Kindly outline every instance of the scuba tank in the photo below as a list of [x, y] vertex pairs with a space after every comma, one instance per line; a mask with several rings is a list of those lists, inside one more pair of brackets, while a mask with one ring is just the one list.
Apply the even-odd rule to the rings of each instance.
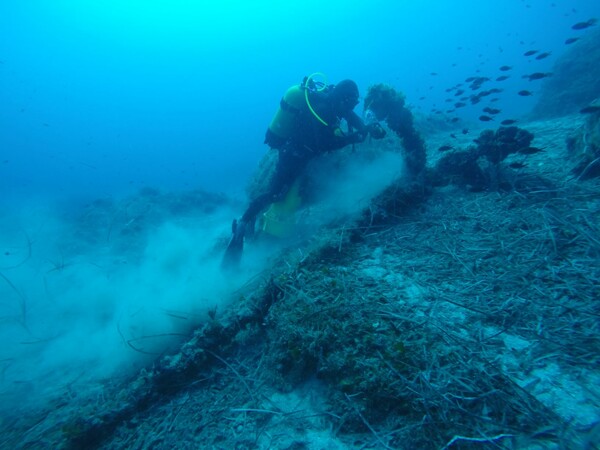
[[299, 114], [308, 110], [323, 124], [327, 127], [327, 123], [321, 119], [311, 106], [309, 99], [309, 92], [321, 92], [328, 89], [326, 82], [316, 81], [313, 79], [318, 76], [324, 77], [324, 74], [316, 73], [304, 78], [301, 84], [290, 87], [286, 92], [280, 102], [280, 105], [267, 130], [265, 139], [265, 143], [274, 148], [280, 148], [292, 134]]

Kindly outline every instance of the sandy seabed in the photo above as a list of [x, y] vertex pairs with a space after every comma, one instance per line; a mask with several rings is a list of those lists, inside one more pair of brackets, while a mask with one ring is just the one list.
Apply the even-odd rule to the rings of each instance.
[[[24, 415], [2, 417], [1, 447], [24, 448], [182, 449], [191, 448], [223, 449], [472, 448], [537, 449], [554, 448], [596, 448], [600, 440], [600, 178], [582, 180], [570, 173], [575, 161], [568, 155], [565, 138], [582, 125], [579, 116], [520, 125], [535, 134], [534, 144], [546, 151], [519, 160], [525, 167], [509, 171], [513, 190], [475, 192], [451, 184], [434, 188], [421, 197], [402, 196], [402, 179], [391, 184], [358, 213], [340, 218], [278, 251], [261, 271], [230, 295], [226, 306], [202, 312], [202, 320], [177, 347], [129, 376], [110, 379], [88, 391], [80, 390]], [[447, 135], [427, 138], [429, 165], [435, 164]], [[133, 353], [139, 353], [138, 341], [127, 340]], [[467, 145], [472, 136], [463, 136], [456, 146]], [[319, 215], [319, 205], [313, 206], [312, 215]]]

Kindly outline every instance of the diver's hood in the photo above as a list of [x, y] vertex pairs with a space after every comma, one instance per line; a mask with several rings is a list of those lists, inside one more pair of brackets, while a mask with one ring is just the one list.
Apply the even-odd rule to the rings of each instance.
[[359, 103], [359, 92], [357, 84], [351, 80], [343, 80], [334, 86], [330, 94], [330, 98], [332, 102], [339, 111], [344, 112], [353, 110], [355, 106]]

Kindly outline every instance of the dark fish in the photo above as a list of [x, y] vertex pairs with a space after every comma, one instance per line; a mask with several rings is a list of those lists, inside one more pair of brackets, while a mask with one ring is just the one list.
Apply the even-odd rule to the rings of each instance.
[[533, 93], [527, 90], [522, 90], [518, 92], [518, 95], [523, 96], [529, 96], [533, 95]]
[[480, 121], [484, 121], [485, 122], [489, 121], [493, 121], [493, 118], [485, 115], [481, 115], [479, 118]]
[[525, 51], [524, 56], [531, 56], [539, 52], [537, 51], [539, 50], [530, 50], [526, 52]]
[[512, 69], [512, 66], [510, 66], [504, 65], [499, 68], [500, 71], [508, 71]]
[[469, 133], [469, 130], [467, 128], [463, 128], [465, 129], [462, 129], [462, 134], [465, 135]]
[[497, 76], [496, 81], [503, 81], [511, 77], [505, 75], [503, 76], [498, 77]]
[[466, 106], [466, 104], [462, 102], [457, 102], [453, 105], [457, 108], [460, 108]]
[[594, 25], [597, 23], [597, 19], [593, 18], [587, 21], [574, 24], [571, 28], [574, 30], [582, 30]]
[[498, 114], [502, 111], [499, 109], [489, 107], [485, 107], [483, 110], [483, 111], [492, 115]]
[[534, 59], [539, 60], [541, 60], [546, 58], [547, 57], [551, 55], [551, 52], [545, 52], [540, 54]]
[[460, 118], [456, 117], [455, 117], [450, 120], [452, 121], [450, 122], [455, 123], [461, 120]]
[[526, 155], [530, 155], [538, 153], [543, 151], [545, 150], [537, 147], [525, 147], [518, 150], [518, 153]]
[[423, 96], [418, 99], [420, 100], [424, 100], [426, 97]]
[[506, 126], [511, 125], [517, 122], [517, 120], [510, 119], [506, 119], [501, 122], [501, 125], [505, 125]]
[[430, 75], [432, 76], [436, 76], [439, 74], [435, 72], [431, 72]]
[[444, 145], [440, 147], [439, 146], [438, 151], [443, 152], [453, 149], [453, 146], [449, 145]]
[[473, 77], [469, 86], [470, 90], [476, 90], [480, 88], [483, 83], [490, 80], [489, 78], [485, 77]]
[[585, 107], [580, 110], [580, 113], [588, 114], [593, 113], [600, 111], [600, 105], [590, 105]]
[[526, 167], [526, 164], [519, 162], [514, 162], [510, 164], [509, 163], [509, 167], [515, 169], [520, 169]]
[[459, 91], [458, 89], [454, 95], [457, 96], [462, 95], [465, 91], [461, 89], [459, 89]]
[[571, 44], [579, 40], [579, 38], [569, 38], [567, 39], [566, 39], [564, 43], [567, 45]]
[[457, 138], [455, 134], [450, 134], [450, 137], [454, 139], [458, 139]]
[[544, 78], [552, 75], [552, 73], [545, 73], [537, 72], [529, 75], [523, 75], [522, 79], [523, 78], [527, 78], [530, 81], [542, 79]]
[[482, 98], [491, 95], [493, 92], [493, 90], [488, 90], [490, 91], [482, 91], [475, 95], [472, 95], [470, 98], [471, 104], [476, 104], [480, 102]]

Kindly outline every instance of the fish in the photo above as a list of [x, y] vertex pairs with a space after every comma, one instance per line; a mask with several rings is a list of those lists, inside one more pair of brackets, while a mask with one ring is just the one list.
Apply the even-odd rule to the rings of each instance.
[[455, 134], [451, 133], [450, 136], [451, 138], [456, 139], [457, 139], [457, 136]]
[[476, 104], [480, 102], [482, 98], [491, 95], [493, 92], [493, 90], [488, 90], [490, 91], [482, 91], [475, 95], [470, 96], [470, 100], [472, 104]]
[[522, 78], [526, 78], [530, 80], [528, 81], [532, 81], [542, 79], [546, 77], [548, 77], [552, 75], [552, 73], [546, 73], [536, 72], [529, 75], [523, 75]]
[[495, 120], [491, 117], [485, 115], [481, 115], [479, 118], [480, 121], [485, 121], [483, 122], [492, 121]]
[[569, 38], [567, 39], [566, 39], [564, 43], [567, 45], [571, 44], [579, 40], [579, 38]]
[[527, 165], [523, 163], [519, 162], [514, 162], [508, 165], [511, 168], [516, 169], [520, 169], [526, 167]]
[[512, 66], [511, 66], [504, 65], [499, 68], [500, 71], [508, 71], [512, 69]]
[[525, 51], [524, 56], [531, 56], [539, 52], [539, 50], [530, 50], [526, 52]]
[[497, 81], [503, 81], [511, 77], [509, 76], [504, 75], [504, 76], [497, 77], [496, 80]]
[[458, 89], [454, 95], [456, 96], [459, 96], [463, 94], [465, 91], [461, 89], [459, 89], [459, 91]]
[[450, 120], [452, 121], [450, 122], [455, 123], [461, 120], [459, 117], [455, 117]]
[[517, 150], [518, 153], [526, 155], [530, 155], [545, 151], [544, 150], [544, 149], [536, 147], [524, 147]]
[[511, 125], [517, 122], [517, 120], [510, 119], [506, 119], [501, 122], [501, 125], [505, 125], [506, 126]]
[[443, 152], [453, 149], [454, 147], [450, 145], [442, 145], [442, 146], [438, 148], [438, 151]]
[[470, 77], [471, 81], [471, 83], [468, 87], [472, 90], [476, 90], [480, 88], [483, 83], [490, 80], [489, 78], [485, 77]]
[[462, 102], [457, 102], [454, 104], [455, 108], [459, 108], [467, 106], [466, 105], [466, 103]]
[[586, 114], [595, 113], [600, 111], [600, 105], [590, 105], [585, 107], [580, 110], [580, 113]]
[[597, 23], [597, 19], [593, 18], [583, 22], [579, 22], [575, 24], [571, 27], [573, 30], [582, 30], [592, 26], [596, 24]]
[[546, 58], [551, 55], [551, 52], [545, 52], [540, 54], [534, 59], [538, 60], [541, 60]]
[[469, 133], [469, 130], [467, 128], [463, 128], [465, 129], [462, 129], [462, 134], [465, 135]]
[[488, 107], [486, 107], [482, 110], [485, 112], [489, 114], [494, 115], [498, 114], [502, 111], [499, 109]]
[[533, 95], [533, 93], [527, 90], [522, 90], [518, 92], [518, 95], [523, 96], [529, 96]]

